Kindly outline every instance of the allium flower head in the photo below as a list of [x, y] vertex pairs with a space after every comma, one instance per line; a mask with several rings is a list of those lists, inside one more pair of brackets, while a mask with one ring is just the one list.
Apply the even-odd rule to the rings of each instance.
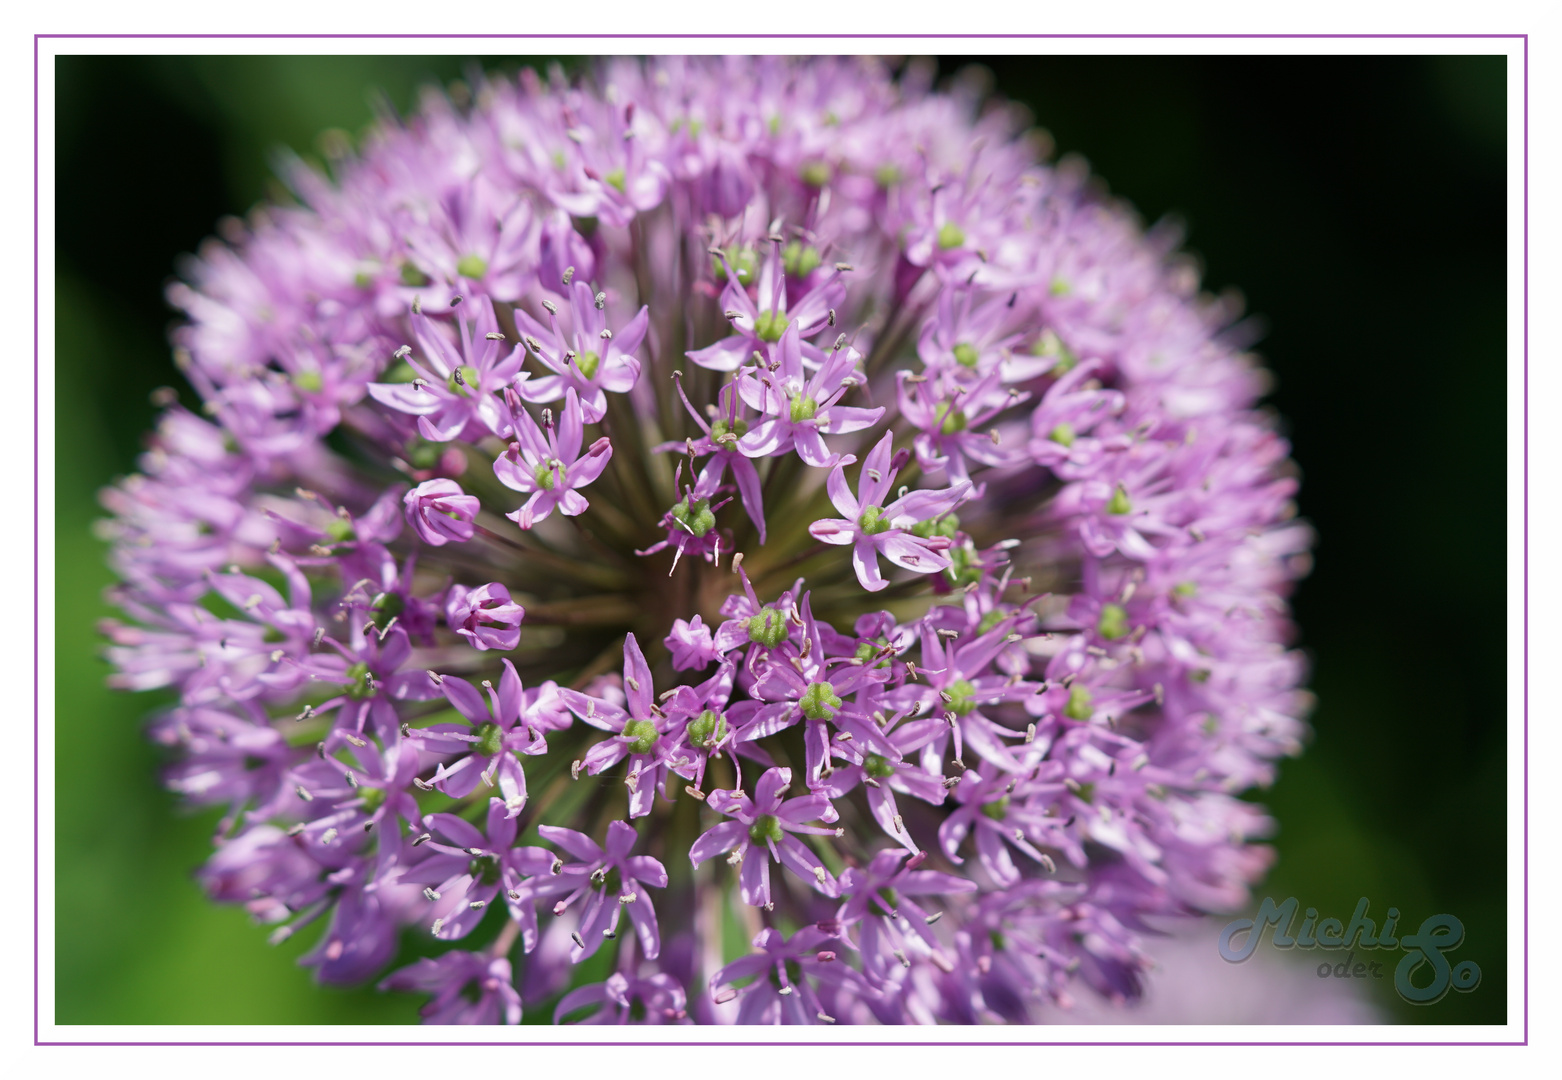
[[[106, 492], [123, 620], [106, 626], [116, 686], [173, 693], [151, 733], [171, 754], [165, 781], [193, 803], [225, 808], [202, 885], [286, 936], [325, 919], [307, 963], [320, 979], [426, 993], [429, 1022], [518, 1023], [523, 1004], [567, 1023], [1031, 1022], [1086, 991], [1118, 1003], [1136, 996], [1155, 951], [1144, 920], [1240, 906], [1269, 861], [1264, 812], [1239, 797], [1300, 744], [1304, 665], [1289, 649], [1285, 595], [1308, 557], [1286, 446], [1257, 407], [1264, 374], [1220, 334], [1234, 312], [1199, 296], [1165, 229], [1147, 233], [1076, 170], [1040, 161], [1010, 112], [865, 59], [666, 58], [482, 81], [459, 104], [433, 91], [404, 123], [382, 123], [327, 177], [293, 161], [284, 177], [297, 201], [256, 212], [242, 238], [207, 247], [169, 295], [187, 317], [175, 340], [199, 409], [168, 408], [136, 475]], [[436, 956], [396, 958], [409, 927]], [[723, 954], [737, 910], [750, 949]]]

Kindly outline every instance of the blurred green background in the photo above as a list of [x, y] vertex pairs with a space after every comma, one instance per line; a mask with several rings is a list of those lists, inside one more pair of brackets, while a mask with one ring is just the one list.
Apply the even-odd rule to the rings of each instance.
[[[1377, 916], [1397, 905], [1404, 933], [1435, 912], [1457, 914], [1468, 934], [1454, 960], [1476, 959], [1485, 975], [1478, 989], [1421, 1009], [1402, 1004], [1384, 982], [1375, 998], [1394, 1020], [1412, 1023], [1500, 1023], [1506, 1018], [1505, 759], [1505, 62], [1501, 57], [982, 57], [999, 92], [1029, 105], [1064, 153], [1079, 153], [1151, 222], [1169, 213], [1184, 219], [1210, 289], [1240, 287], [1268, 329], [1258, 348], [1279, 381], [1270, 401], [1283, 416], [1303, 471], [1302, 512], [1319, 530], [1315, 570], [1295, 597], [1302, 644], [1314, 661], [1315, 741], [1260, 798], [1280, 819], [1279, 863], [1261, 892], [1346, 918], [1361, 895]], [[158, 753], [142, 739], [142, 720], [163, 699], [109, 693], [94, 622], [106, 614], [104, 547], [91, 533], [98, 487], [130, 470], [154, 413], [147, 392], [177, 381], [165, 338], [173, 315], [161, 294], [180, 254], [194, 250], [222, 215], [246, 210], [268, 192], [268, 152], [282, 144], [311, 155], [324, 128], [361, 129], [371, 118], [370, 91], [405, 111], [422, 84], [523, 62], [499, 57], [60, 57], [57, 61], [57, 610], [57, 730], [72, 732], [57, 762], [57, 1014], [59, 1023], [413, 1023], [417, 998], [318, 988], [296, 963], [313, 934], [272, 949], [242, 911], [206, 903], [190, 875], [208, 851], [214, 815], [188, 816], [157, 786]], [[968, 58], [941, 58], [948, 74]]]

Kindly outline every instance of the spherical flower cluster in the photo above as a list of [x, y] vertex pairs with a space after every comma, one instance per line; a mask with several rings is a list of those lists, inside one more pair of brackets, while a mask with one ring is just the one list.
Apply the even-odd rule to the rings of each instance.
[[[178, 361], [201, 407], [169, 406], [136, 475], [106, 492], [124, 620], [106, 626], [116, 686], [177, 694], [151, 732], [171, 753], [167, 784], [194, 804], [225, 807], [201, 881], [214, 899], [244, 905], [280, 941], [322, 919], [304, 962], [322, 979], [427, 993], [430, 1022], [517, 1023], [524, 1003], [568, 1022], [1026, 1023], [1084, 988], [1118, 1002], [1140, 992], [1147, 917], [1231, 909], [1268, 865], [1263, 811], [1239, 797], [1297, 748], [1305, 699], [1283, 598], [1308, 557], [1286, 445], [1256, 406], [1265, 374], [1221, 335], [1234, 312], [1202, 295], [1168, 232], [1145, 233], [1074, 164], [1051, 166], [1016, 112], [868, 60], [723, 59], [608, 62], [578, 79], [529, 72], [428, 95], [410, 119], [383, 121], [326, 175], [296, 162], [284, 172], [295, 200], [263, 209], [204, 248], [176, 287]], [[410, 967], [396, 957], [406, 930], [433, 940]]]

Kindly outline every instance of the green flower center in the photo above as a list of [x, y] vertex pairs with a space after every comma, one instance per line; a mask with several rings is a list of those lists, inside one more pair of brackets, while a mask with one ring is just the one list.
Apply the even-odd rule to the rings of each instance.
[[595, 351], [587, 350], [576, 356], [575, 364], [583, 377], [589, 380], [594, 377], [598, 370], [600, 363], [600, 357]]
[[473, 280], [480, 280], [485, 276], [488, 268], [487, 262], [483, 257], [473, 254], [469, 254], [462, 257], [458, 262], [456, 267], [458, 275]]
[[876, 183], [882, 188], [891, 188], [900, 182], [901, 176], [899, 168], [893, 164], [888, 164], [878, 167], [874, 174]]
[[777, 817], [773, 815], [766, 814], [758, 816], [748, 831], [751, 838], [755, 843], [763, 844], [769, 841], [778, 842], [783, 839], [784, 831]]
[[1195, 595], [1197, 591], [1197, 584], [1192, 581], [1185, 581], [1179, 583], [1173, 587], [1172, 592], [1177, 596], [1183, 598], [1189, 598]]
[[[727, 265], [731, 266], [733, 272], [741, 282], [746, 283], [753, 281], [757, 262], [755, 253], [751, 249], [739, 248], [730, 248], [725, 251]], [[713, 273], [717, 280], [723, 282], [727, 281], [727, 270], [721, 259], [712, 256]]]
[[468, 872], [476, 881], [483, 885], [494, 885], [500, 880], [501, 871], [500, 856], [493, 854], [484, 854], [473, 857], [469, 862]]
[[1114, 603], [1107, 603], [1102, 605], [1097, 628], [1101, 637], [1107, 640], [1116, 640], [1125, 636], [1129, 631], [1126, 608]]
[[806, 185], [817, 188], [825, 185], [831, 179], [832, 173], [831, 166], [826, 162], [817, 160], [804, 163], [800, 168], [799, 176]]
[[937, 238], [940, 249], [949, 250], [961, 247], [965, 242], [966, 236], [962, 228], [951, 222], [946, 222], [939, 230]]
[[428, 285], [431, 279], [414, 265], [409, 262], [402, 262], [399, 275], [402, 284], [409, 287], [422, 287]]
[[333, 542], [340, 543], [350, 542], [356, 539], [355, 530], [351, 521], [347, 518], [334, 517], [325, 525], [324, 530]]
[[[787, 975], [787, 984], [795, 988], [803, 983], [803, 975], [799, 962], [793, 959], [786, 959], [782, 965]], [[769, 982], [778, 989], [783, 986], [777, 966], [772, 965], [769, 971]]]
[[359, 790], [365, 812], [372, 815], [383, 805], [387, 797], [386, 789], [371, 787], [360, 787]]
[[649, 720], [631, 719], [625, 723], [622, 733], [623, 737], [630, 740], [630, 751], [637, 754], [648, 754], [660, 738], [654, 724]]
[[978, 626], [978, 636], [985, 634], [992, 629], [1009, 614], [1001, 609], [995, 608], [984, 615]]
[[673, 506], [671, 512], [675, 520], [692, 535], [697, 538], [705, 536], [716, 523], [707, 499], [696, 499], [692, 501], [686, 498]]
[[323, 388], [323, 378], [318, 371], [305, 370], [295, 373], [292, 380], [296, 387], [307, 393], [319, 393]]
[[442, 445], [415, 437], [408, 444], [405, 456], [408, 462], [418, 469], [432, 469], [440, 462], [445, 449]]
[[624, 168], [615, 168], [610, 170], [603, 176], [603, 180], [621, 193], [626, 192], [626, 174]]
[[504, 732], [495, 722], [487, 722], [480, 726], [475, 733], [478, 741], [474, 745], [474, 751], [478, 754], [486, 756], [493, 756], [499, 754], [503, 749]]
[[707, 749], [717, 744], [727, 735], [727, 724], [723, 714], [707, 709], [689, 724], [688, 731], [690, 741], [694, 746]]
[[963, 411], [955, 408], [952, 401], [945, 406], [945, 410], [940, 423], [940, 432], [945, 435], [951, 435], [967, 430], [968, 419]]
[[1065, 374], [1077, 364], [1077, 358], [1062, 342], [1053, 330], [1044, 330], [1030, 349], [1033, 355], [1041, 357], [1056, 357], [1056, 361], [1049, 373], [1055, 376]]
[[398, 360], [383, 374], [380, 381], [388, 383], [409, 384], [419, 377], [416, 372], [405, 360]]
[[787, 316], [777, 311], [771, 310], [758, 313], [755, 322], [755, 334], [763, 341], [773, 343], [779, 341], [789, 324]]
[[1067, 422], [1060, 422], [1050, 432], [1048, 438], [1066, 448], [1072, 446], [1076, 438], [1072, 425]]
[[966, 716], [978, 708], [975, 700], [976, 688], [967, 680], [962, 678], [956, 680], [944, 689], [944, 693], [948, 695], [950, 699], [947, 706], [948, 710], [958, 716]]
[[356, 700], [361, 700], [371, 697], [375, 694], [375, 690], [370, 680], [369, 665], [365, 662], [358, 662], [347, 669], [346, 676], [348, 683], [346, 692], [349, 697]]
[[[856, 659], [865, 663], [879, 655], [882, 649], [888, 646], [888, 640], [882, 637], [872, 641], [863, 641], [857, 647], [854, 654]], [[887, 668], [890, 660], [886, 657], [877, 661], [876, 668]]]
[[799, 241], [794, 240], [786, 246], [783, 252], [783, 268], [787, 275], [796, 278], [805, 277], [820, 265], [822, 260], [819, 251], [811, 246], [805, 246]]
[[534, 468], [534, 479], [542, 490], [553, 490], [557, 484], [556, 467], [549, 462], [541, 462]]
[[1077, 685], [1071, 687], [1069, 700], [1063, 711], [1065, 716], [1076, 721], [1087, 721], [1091, 719], [1094, 711], [1092, 693], [1085, 687]]
[[895, 771], [893, 763], [887, 758], [877, 754], [868, 754], [864, 761], [864, 770], [868, 776], [876, 778], [886, 778], [892, 776]]
[[713, 441], [720, 444], [724, 436], [731, 434], [738, 437], [745, 435], [749, 429], [748, 422], [740, 418], [730, 422], [723, 418], [718, 418], [711, 424], [711, 436]]
[[977, 562], [973, 547], [968, 544], [964, 546], [951, 548], [947, 554], [951, 561], [951, 565], [944, 572], [946, 578], [955, 588], [962, 588], [980, 580], [983, 572]]
[[958, 363], [967, 368], [975, 368], [979, 360], [978, 350], [972, 345], [968, 343], [961, 343], [954, 346], [953, 355]]
[[790, 410], [790, 415], [792, 422], [797, 423], [813, 419], [817, 414], [818, 404], [815, 398], [800, 395], [791, 399]]
[[766, 607], [748, 620], [747, 629], [750, 640], [770, 648], [778, 647], [787, 637], [786, 616], [774, 608]]
[[376, 628], [383, 631], [389, 624], [391, 620], [400, 615], [405, 607], [405, 601], [399, 593], [386, 592], [376, 595], [371, 604], [372, 620]]
[[825, 720], [830, 718], [842, 703], [842, 699], [836, 695], [831, 684], [824, 682], [816, 682], [808, 685], [800, 700], [800, 706], [804, 715], [811, 720]]
[[[452, 394], [456, 394], [464, 397], [469, 396], [475, 391], [479, 377], [478, 371], [470, 365], [462, 365], [447, 378], [447, 387]], [[456, 379], [460, 375], [460, 382]]]
[[998, 799], [983, 805], [980, 809], [984, 815], [995, 821], [1003, 821], [1006, 817], [1011, 801], [1011, 795], [1005, 794]]
[[883, 507], [869, 506], [862, 510], [858, 522], [859, 527], [865, 535], [876, 535], [888, 531], [891, 527], [889, 521], [883, 519]]
[[1106, 509], [1108, 513], [1116, 515], [1125, 515], [1131, 512], [1132, 507], [1126, 490], [1122, 485], [1118, 485], [1115, 489]]
[[925, 521], [914, 524], [910, 530], [913, 535], [925, 539], [936, 537], [953, 538], [958, 531], [960, 525], [959, 518], [951, 513]]

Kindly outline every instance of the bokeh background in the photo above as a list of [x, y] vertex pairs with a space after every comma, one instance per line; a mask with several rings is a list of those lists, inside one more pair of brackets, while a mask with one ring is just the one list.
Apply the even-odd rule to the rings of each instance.
[[[1385, 980], [1369, 990], [1388, 1018], [1405, 1023], [1501, 1023], [1506, 1019], [1505, 758], [1505, 199], [1506, 61], [1500, 57], [1052, 57], [940, 58], [948, 75], [979, 59], [998, 92], [1029, 105], [1062, 152], [1079, 154], [1149, 221], [1179, 216], [1212, 290], [1239, 287], [1268, 328], [1257, 348], [1278, 378], [1269, 403], [1282, 414], [1304, 476], [1300, 507], [1319, 532], [1315, 568], [1294, 599], [1318, 699], [1312, 744], [1260, 798], [1279, 817], [1278, 864], [1261, 892], [1347, 919], [1358, 897], [1369, 896], [1375, 918], [1396, 905], [1404, 932], [1442, 911], [1463, 919], [1468, 937], [1455, 957], [1479, 962], [1483, 984], [1428, 1008], [1404, 1005]], [[190, 875], [207, 853], [214, 815], [190, 816], [157, 786], [158, 752], [142, 739], [143, 718], [163, 699], [109, 693], [94, 623], [104, 615], [105, 547], [91, 532], [99, 487], [130, 470], [154, 414], [148, 391], [179, 383], [168, 350], [164, 284], [224, 214], [244, 211], [272, 191], [267, 159], [280, 144], [310, 156], [322, 129], [361, 130], [372, 117], [371, 97], [406, 111], [422, 85], [536, 60], [493, 57], [60, 57], [57, 62], [57, 672], [57, 1018], [60, 1023], [414, 1023], [417, 998], [320, 988], [295, 963], [312, 934], [272, 949], [242, 911], [207, 904]]]

